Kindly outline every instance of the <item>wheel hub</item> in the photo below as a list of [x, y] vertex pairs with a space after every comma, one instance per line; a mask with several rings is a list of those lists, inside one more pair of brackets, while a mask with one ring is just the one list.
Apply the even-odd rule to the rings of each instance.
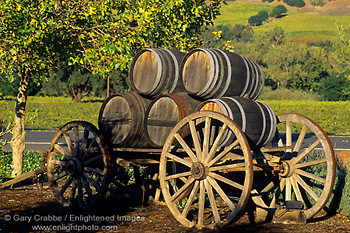
[[294, 171], [294, 167], [292, 163], [285, 161], [283, 161], [281, 167], [281, 171], [280, 176], [283, 177], [289, 177], [293, 175]]
[[75, 177], [80, 175], [82, 171], [82, 165], [80, 160], [76, 158], [74, 158], [69, 160], [68, 160], [66, 164], [65, 169], [68, 175], [72, 176], [76, 176]]
[[208, 174], [208, 168], [201, 163], [200, 162], [197, 162], [193, 163], [193, 164], [191, 168], [191, 173], [194, 178], [198, 180], [200, 180], [206, 178]]

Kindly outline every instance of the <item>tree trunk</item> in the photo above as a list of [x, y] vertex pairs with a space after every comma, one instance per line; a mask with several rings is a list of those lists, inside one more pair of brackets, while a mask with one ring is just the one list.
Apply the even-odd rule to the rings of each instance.
[[28, 72], [25, 71], [20, 73], [20, 85], [15, 106], [15, 115], [14, 120], [15, 126], [13, 130], [12, 141], [11, 145], [12, 149], [13, 157], [13, 166], [12, 177], [15, 177], [21, 175], [23, 165], [22, 161], [23, 157], [23, 153], [25, 149], [25, 129], [24, 124], [25, 114], [25, 110], [27, 98], [27, 93], [29, 81], [29, 77]]

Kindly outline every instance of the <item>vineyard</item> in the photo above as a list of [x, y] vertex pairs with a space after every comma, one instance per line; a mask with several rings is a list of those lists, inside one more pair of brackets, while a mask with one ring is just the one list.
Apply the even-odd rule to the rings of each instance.
[[[97, 125], [99, 111], [103, 101], [101, 98], [86, 98], [80, 103], [73, 103], [70, 98], [58, 97], [29, 97], [27, 112], [26, 125], [27, 129], [56, 129], [68, 121], [77, 120], [85, 120]], [[280, 100], [258, 100], [269, 105], [274, 111], [276, 115], [287, 112], [292, 113], [302, 113], [314, 120], [328, 133], [336, 133], [345, 134], [350, 133], [350, 123], [347, 118], [350, 108], [350, 102], [344, 101], [339, 102], [319, 101], [302, 101]], [[0, 101], [0, 113], [1, 127], [5, 127], [13, 117], [14, 113], [14, 99], [8, 98]]]

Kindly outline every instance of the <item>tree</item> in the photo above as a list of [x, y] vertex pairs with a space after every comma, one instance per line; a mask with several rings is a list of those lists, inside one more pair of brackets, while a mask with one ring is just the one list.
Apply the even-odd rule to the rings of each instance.
[[279, 6], [274, 7], [270, 14], [270, 17], [279, 17], [283, 14], [287, 13], [287, 9], [286, 7], [282, 5], [277, 5]]
[[346, 77], [347, 73], [343, 73], [338, 75], [328, 77], [322, 81], [322, 86], [320, 90], [320, 93], [325, 101], [339, 101], [350, 100], [350, 91], [349, 93], [350, 82]]
[[256, 15], [251, 16], [248, 20], [248, 23], [252, 25], [258, 26], [262, 25], [263, 22], [268, 19], [269, 15], [267, 11], [263, 10], [264, 11], [261, 11]]
[[39, 1], [25, 0], [18, 1], [12, 0], [0, 0], [0, 64], [9, 79], [14, 81], [17, 72], [20, 83], [16, 105], [15, 127], [13, 137], [17, 139], [12, 145], [14, 160], [14, 173], [21, 174], [22, 156], [24, 149], [24, 119], [28, 85], [30, 81], [39, 82], [44, 78], [43, 74], [58, 61], [70, 61], [70, 65], [77, 65], [106, 77], [114, 70], [123, 70], [127, 69], [134, 54], [139, 50], [145, 47], [165, 47], [179, 49], [185, 51], [198, 45], [198, 34], [201, 27], [205, 25], [211, 25], [218, 14], [222, 0], [207, 1], [203, 0], [196, 1], [188, 0], [179, 1], [173, 0], [168, 1], [154, 0], [108, 0], [94, 1], [88, 0], [66, 1], [59, 1], [43, 0]]
[[305, 4], [304, 0], [283, 0], [283, 2], [290, 6], [300, 7], [299, 8], [306, 6], [305, 5]]
[[51, 47], [54, 43], [55, 38], [52, 33], [51, 27], [54, 21], [51, 11], [53, 5], [45, 1], [27, 1], [29, 0], [18, 1], [0, 0], [0, 62], [1, 72], [5, 74], [10, 81], [14, 81], [18, 76], [19, 86], [15, 108], [14, 126], [11, 146], [13, 151], [13, 171], [12, 176], [21, 174], [22, 168], [22, 157], [25, 146], [24, 121], [28, 88], [30, 80], [38, 83], [42, 80], [42, 75], [52, 63], [52, 58], [55, 52]]

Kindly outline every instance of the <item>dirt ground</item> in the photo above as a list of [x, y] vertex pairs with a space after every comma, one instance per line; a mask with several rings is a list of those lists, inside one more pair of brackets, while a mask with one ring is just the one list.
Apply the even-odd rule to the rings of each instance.
[[224, 229], [216, 230], [200, 230], [186, 228], [179, 224], [173, 217], [168, 209], [165, 205], [155, 204], [142, 205], [142, 203], [129, 197], [107, 197], [106, 200], [102, 201], [97, 208], [87, 211], [82, 211], [75, 208], [64, 208], [59, 205], [54, 198], [46, 183], [42, 189], [36, 184], [12, 189], [0, 190], [0, 232], [39, 232], [35, 227], [45, 227], [50, 230], [41, 230], [40, 232], [164, 232], [164, 233], [173, 232], [177, 233], [184, 232], [201, 232], [205, 233], [210, 232], [265, 232], [269, 233], [292, 232], [304, 232], [302, 233], [315, 232], [323, 233], [330, 232], [350, 232], [350, 219], [340, 215], [327, 216], [325, 215], [311, 221], [306, 224], [281, 224], [273, 223], [255, 224], [250, 222], [246, 213], [241, 218]]

